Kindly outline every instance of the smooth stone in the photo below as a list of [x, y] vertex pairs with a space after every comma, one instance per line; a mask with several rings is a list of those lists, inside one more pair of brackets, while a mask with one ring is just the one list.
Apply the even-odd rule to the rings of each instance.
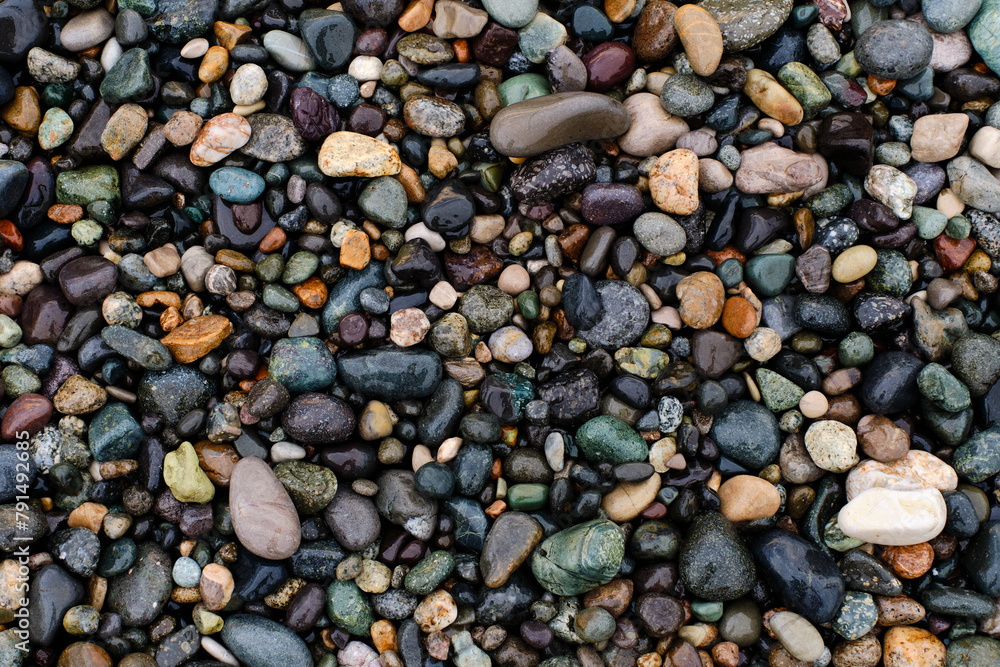
[[958, 339], [952, 346], [952, 372], [965, 384], [971, 396], [976, 397], [984, 395], [1000, 377], [1000, 342], [992, 337], [976, 333], [969, 333]]
[[391, 470], [382, 474], [377, 481], [379, 489], [375, 502], [381, 516], [392, 523], [401, 526], [416, 538], [426, 540], [430, 538], [435, 528], [438, 505], [436, 501], [420, 494], [415, 488], [413, 473], [408, 471]]
[[625, 550], [624, 536], [618, 526], [607, 520], [598, 519], [579, 524], [555, 534], [548, 538], [537, 548], [532, 557], [532, 571], [537, 581], [547, 590], [557, 595], [565, 596], [578, 595], [610, 581], [619, 570]]
[[506, 156], [532, 157], [565, 145], [582, 141], [617, 137], [627, 132], [631, 124], [631, 118], [625, 106], [603, 94], [584, 92], [565, 92], [537, 97], [507, 106], [496, 115], [490, 124], [490, 141], [499, 153]]
[[595, 288], [606, 316], [594, 326], [577, 332], [589, 345], [607, 350], [621, 348], [635, 343], [640, 337], [648, 322], [649, 314], [649, 303], [636, 288], [621, 280], [604, 280], [596, 283]]
[[312, 657], [305, 642], [289, 628], [273, 620], [252, 614], [237, 614], [227, 617], [221, 633], [221, 639], [240, 661], [250, 667], [266, 667], [276, 664], [286, 664], [292, 667], [312, 667], [313, 663]]
[[576, 435], [577, 444], [588, 459], [616, 464], [645, 460], [648, 456], [648, 448], [636, 431], [623, 421], [607, 415], [603, 415], [589, 420], [578, 429]]
[[31, 614], [32, 621], [28, 628], [28, 638], [32, 644], [44, 647], [52, 645], [62, 627], [61, 623], [66, 612], [84, 599], [84, 585], [57, 564], [50, 563], [37, 572], [32, 579], [30, 589], [28, 590], [26, 611]]
[[1000, 426], [991, 426], [970, 437], [955, 450], [951, 463], [959, 476], [972, 482], [977, 483], [982, 482], [1000, 471]]
[[780, 433], [776, 419], [770, 411], [762, 405], [744, 400], [731, 401], [714, 419], [710, 434], [725, 455], [752, 469], [758, 470], [766, 466], [777, 458], [780, 447]]
[[522, 565], [542, 538], [542, 528], [538, 522], [526, 513], [509, 511], [503, 513], [497, 518], [486, 537], [479, 563], [484, 582], [488, 588], [497, 588], [505, 584], [515, 570]]
[[250, 552], [262, 558], [273, 560], [288, 558], [298, 549], [301, 539], [298, 514], [288, 493], [269, 466], [257, 457], [242, 458], [233, 469], [230, 481], [230, 497], [229, 506], [233, 528], [242, 545]]
[[867, 409], [874, 413], [884, 415], [903, 411], [913, 406], [918, 400], [917, 378], [924, 365], [919, 359], [904, 352], [893, 351], [877, 355], [864, 372], [859, 397]]
[[377, 539], [381, 530], [381, 522], [373, 501], [369, 498], [359, 495], [349, 488], [340, 488], [324, 511], [324, 518], [334, 537], [343, 548], [349, 551], [362, 551]]
[[277, 341], [272, 349], [268, 371], [269, 377], [286, 387], [289, 391], [299, 393], [319, 390], [330, 385], [336, 377], [337, 368], [335, 360], [324, 342], [315, 337], [286, 338]]
[[771, 142], [767, 142], [742, 151], [740, 165], [735, 175], [735, 185], [741, 192], [766, 194], [798, 192], [817, 184], [824, 178], [823, 171], [817, 163], [807, 155], [795, 152]]
[[911, 450], [900, 459], [886, 463], [873, 460], [867, 460], [859, 464], [848, 474], [845, 484], [846, 495], [848, 502], [870, 488], [880, 487], [901, 490], [917, 490], [927, 488], [934, 488], [942, 491], [951, 491], [957, 487], [958, 479], [955, 470], [932, 454], [918, 450]]
[[947, 170], [950, 188], [961, 201], [973, 208], [992, 213], [1000, 213], [1000, 181], [992, 175], [988, 169], [975, 159], [965, 156], [960, 156], [949, 162], [947, 166]]
[[995, 28], [1000, 18], [1000, 0], [983, 0], [980, 10], [968, 27], [968, 35], [973, 47], [990, 69], [995, 73], [1000, 71], [1000, 37]]
[[689, 528], [678, 558], [679, 575], [688, 590], [703, 599], [717, 601], [728, 601], [740, 598], [751, 590], [757, 578], [757, 571], [749, 551], [731, 522], [721, 514], [714, 512], [705, 512], [696, 517]]
[[867, 73], [885, 79], [908, 79], [916, 75], [929, 64], [933, 48], [933, 41], [926, 27], [912, 21], [888, 20], [875, 23], [860, 36], [855, 46], [854, 54], [858, 62]]
[[340, 378], [354, 391], [384, 400], [395, 401], [429, 396], [439, 384], [442, 376], [441, 360], [437, 354], [428, 350], [382, 348], [343, 356], [338, 359], [338, 370]]
[[818, 661], [826, 649], [823, 639], [818, 630], [807, 620], [794, 612], [784, 611], [778, 611], [769, 620], [770, 630], [789, 653], [799, 660], [809, 663]]
[[749, 48], [761, 42], [778, 30], [791, 13], [793, 3], [789, 0], [704, 0], [698, 6], [708, 11], [716, 21], [722, 33], [725, 50], [731, 52], [738, 52]]
[[[630, 154], [643, 157], [661, 154], [674, 148], [678, 138], [689, 131], [689, 126], [682, 118], [670, 114], [663, 107], [658, 96], [647, 92], [640, 92], [626, 98], [623, 104], [630, 118], [630, 125], [627, 132], [619, 137], [618, 142], [621, 149]], [[664, 4], [662, 1], [655, 4]]]
[[142, 431], [138, 423], [124, 404], [116, 402], [104, 406], [92, 420], [88, 433], [89, 447], [96, 461], [102, 462], [134, 458], [143, 438]]
[[758, 535], [751, 540], [751, 549], [762, 577], [789, 608], [814, 623], [827, 623], [834, 618], [841, 606], [845, 592], [844, 580], [833, 559], [814, 545], [793, 533], [775, 529]]
[[976, 534], [962, 551], [961, 559], [963, 568], [973, 586], [981, 593], [994, 597], [1000, 596], [1000, 521], [990, 521], [983, 524]]
[[651, 253], [664, 257], [672, 256], [684, 249], [687, 240], [685, 231], [674, 219], [663, 213], [649, 212], [641, 215], [636, 219], [633, 225], [633, 231], [638, 241]]
[[119, 616], [123, 624], [128, 627], [136, 627], [149, 625], [158, 617], [168, 602], [173, 585], [172, 576], [172, 562], [170, 556], [155, 543], [146, 542], [139, 545], [134, 563], [126, 572], [111, 578], [108, 582], [106, 601], [108, 609]]
[[943, 530], [947, 517], [947, 510], [943, 497], [938, 489], [900, 490], [877, 487], [862, 492], [841, 509], [838, 515], [838, 526], [843, 533], [850, 537], [875, 544], [905, 546], [925, 542], [934, 538]]

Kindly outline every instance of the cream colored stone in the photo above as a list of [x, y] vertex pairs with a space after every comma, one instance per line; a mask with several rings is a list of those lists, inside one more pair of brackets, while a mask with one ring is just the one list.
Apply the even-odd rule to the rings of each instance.
[[333, 177], [345, 177], [354, 176], [371, 178], [388, 175], [394, 175], [400, 172], [402, 164], [396, 149], [388, 144], [362, 134], [346, 131], [332, 133], [324, 142], [319, 152], [319, 167], [324, 174]]
[[858, 463], [857, 449], [857, 438], [853, 429], [841, 422], [833, 420], [821, 420], [813, 423], [806, 432], [804, 439], [806, 448], [810, 456], [818, 467], [831, 472], [840, 473], [846, 472]]
[[486, 244], [498, 237], [503, 231], [506, 225], [506, 221], [502, 215], [494, 214], [489, 215], [478, 215], [474, 217], [470, 227], [470, 239], [475, 243], [482, 244]]
[[815, 626], [802, 616], [790, 611], [780, 611], [771, 616], [769, 622], [770, 630], [786, 650], [797, 659], [809, 663], [816, 662], [821, 658], [826, 648], [824, 640]]
[[679, 215], [688, 215], [697, 210], [699, 202], [698, 187], [699, 168], [697, 155], [689, 149], [675, 149], [660, 156], [650, 171], [649, 180], [649, 189], [655, 205], [665, 213]]
[[876, 487], [864, 491], [842, 508], [838, 515], [838, 527], [849, 537], [881, 545], [908, 546], [931, 540], [943, 531], [947, 518], [947, 508], [943, 497], [938, 489], [901, 490]]
[[670, 468], [669, 461], [676, 453], [676, 442], [674, 438], [670, 437], [664, 437], [657, 441], [650, 447], [649, 460], [655, 471], [659, 473], [666, 473]]
[[411, 460], [411, 466], [414, 472], [424, 465], [433, 462], [434, 458], [429, 449], [426, 445], [420, 444], [414, 447]]
[[970, 118], [964, 113], [951, 113], [947, 114], [930, 114], [922, 116], [913, 123], [913, 133], [910, 140], [912, 157], [914, 161], [925, 162], [937, 162], [953, 158], [959, 153]]
[[431, 290], [428, 297], [432, 304], [444, 310], [449, 310], [456, 304], [458, 297], [458, 293], [451, 284], [446, 281], [438, 281]]
[[180, 53], [181, 57], [191, 59], [200, 58], [206, 54], [210, 46], [208, 40], [202, 37], [198, 37], [190, 40], [181, 48]]
[[848, 474], [845, 484], [847, 499], [851, 500], [870, 488], [880, 487], [901, 490], [916, 490], [930, 488], [946, 491], [956, 490], [958, 482], [957, 473], [952, 467], [931, 453], [920, 450], [910, 450], [900, 459], [886, 463], [870, 459], [860, 463]]
[[699, 159], [699, 187], [704, 191], [713, 194], [727, 189], [732, 185], [734, 178], [732, 173], [720, 161], [709, 158]]
[[877, 253], [873, 247], [866, 245], [855, 245], [842, 252], [833, 262], [831, 272], [832, 277], [839, 283], [851, 283], [864, 277], [875, 267], [877, 260]]
[[965, 205], [950, 188], [943, 188], [938, 195], [936, 203], [936, 208], [948, 218], [961, 214], [965, 209]]
[[672, 115], [665, 110], [660, 102], [658, 89], [657, 94], [642, 92], [629, 96], [623, 103], [631, 118], [630, 128], [618, 141], [620, 148], [627, 153], [641, 157], [658, 155], [673, 148], [678, 138], [689, 131], [689, 126], [682, 118]]
[[807, 419], [817, 419], [823, 416], [829, 408], [829, 403], [827, 398], [822, 392], [813, 390], [805, 394], [799, 401], [799, 409]]
[[502, 290], [515, 297], [526, 290], [530, 288], [530, 276], [525, 268], [518, 264], [510, 264], [503, 270], [498, 279], [497, 286]]
[[390, 319], [390, 340], [400, 347], [409, 347], [421, 342], [430, 330], [430, 323], [425, 313], [418, 308], [407, 308], [394, 312]]
[[969, 144], [969, 151], [970, 155], [991, 168], [1000, 168], [1000, 129], [988, 125], [980, 128], [975, 134]]

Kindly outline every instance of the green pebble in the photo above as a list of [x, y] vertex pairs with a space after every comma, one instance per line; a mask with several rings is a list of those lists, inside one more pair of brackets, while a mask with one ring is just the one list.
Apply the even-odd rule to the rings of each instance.
[[496, 87], [504, 106], [549, 94], [550, 90], [548, 78], [543, 75], [535, 73], [526, 73], [509, 78]]
[[921, 370], [917, 377], [917, 387], [921, 394], [941, 409], [953, 413], [963, 410], [971, 405], [971, 397], [967, 387], [943, 366], [937, 363], [929, 363]]
[[548, 499], [548, 486], [544, 484], [526, 483], [522, 484], [516, 484], [509, 487], [507, 495], [508, 504], [512, 510], [536, 510], [544, 507]]
[[406, 222], [407, 203], [406, 194], [401, 183], [393, 177], [384, 176], [372, 180], [367, 184], [358, 197], [358, 204], [362, 211], [373, 221], [395, 228], [401, 228]]
[[949, 219], [945, 228], [945, 232], [950, 238], [958, 240], [968, 238], [971, 232], [971, 222], [963, 215], [959, 214]]
[[757, 295], [761, 298], [769, 298], [778, 295], [788, 286], [795, 274], [795, 257], [789, 254], [783, 253], [779, 254], [772, 254], [756, 255], [747, 261], [745, 271], [745, 279]]
[[297, 297], [291, 292], [285, 288], [275, 283], [266, 283], [262, 290], [262, 300], [265, 305], [280, 312], [293, 313], [299, 310], [299, 302]]
[[429, 554], [410, 569], [405, 578], [404, 583], [406, 590], [417, 595], [427, 595], [434, 591], [442, 581], [448, 577], [455, 568], [455, 559], [453, 555], [446, 551], [437, 550]]
[[851, 332], [841, 340], [838, 350], [838, 357], [843, 367], [858, 367], [863, 366], [870, 362], [874, 355], [874, 345], [872, 340], [869, 335], [862, 332]]
[[319, 259], [314, 253], [306, 251], [298, 251], [291, 256], [285, 265], [281, 278], [286, 285], [296, 285], [308, 279], [316, 270], [319, 266]]
[[74, 204], [85, 206], [95, 201], [104, 200], [111, 202], [116, 206], [120, 203], [120, 185], [118, 171], [113, 167], [105, 165], [87, 167], [72, 171], [65, 171], [59, 174], [56, 179], [56, 202], [62, 204]]
[[918, 234], [921, 238], [927, 240], [934, 239], [943, 232], [948, 224], [948, 219], [944, 213], [933, 208], [918, 206], [913, 206], [911, 220], [917, 226]]
[[97, 244], [100, 240], [103, 234], [103, 227], [93, 220], [86, 219], [78, 221], [71, 226], [71, 235], [80, 247], [91, 247]]
[[756, 378], [758, 386], [765, 404], [772, 412], [781, 412], [796, 407], [805, 393], [800, 387], [791, 381], [775, 372], [765, 368], [759, 368], [756, 372]]
[[821, 79], [805, 64], [798, 62], [788, 62], [779, 71], [776, 78], [800, 103], [803, 108], [805, 120], [809, 120], [830, 104], [832, 100], [832, 95]]
[[577, 430], [576, 437], [577, 443], [586, 458], [592, 461], [604, 461], [617, 464], [647, 460], [648, 455], [648, 447], [642, 437], [627, 423], [610, 416], [598, 416], [587, 421]]

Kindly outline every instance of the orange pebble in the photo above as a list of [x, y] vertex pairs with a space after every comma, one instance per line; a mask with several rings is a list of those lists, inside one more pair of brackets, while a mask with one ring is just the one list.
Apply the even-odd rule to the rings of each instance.
[[82, 219], [84, 214], [82, 206], [76, 205], [57, 204], [50, 207], [47, 212], [48, 217], [55, 222], [62, 224], [72, 224]]
[[461, 63], [466, 63], [470, 61], [470, 50], [469, 45], [466, 39], [455, 39], [452, 43], [456, 56], [456, 60]]
[[732, 246], [727, 246], [719, 251], [707, 250], [704, 252], [716, 262], [717, 266], [727, 259], [734, 258], [738, 259], [741, 263], [745, 263], [746, 257]]
[[898, 576], [904, 579], [916, 579], [929, 571], [934, 561], [934, 550], [928, 542], [918, 544], [907, 546], [892, 546], [886, 547], [881, 556], [882, 560], [893, 569]]
[[0, 220], [0, 238], [6, 246], [16, 252], [20, 252], [23, 248], [23, 237], [21, 233], [14, 223], [9, 220]]
[[279, 250], [287, 242], [287, 234], [280, 227], [275, 227], [263, 238], [259, 244], [260, 251], [264, 253], [270, 253]]
[[326, 285], [317, 277], [313, 276], [297, 285], [292, 290], [306, 308], [316, 309], [321, 308], [326, 302], [328, 295], [328, 291]]
[[896, 80], [883, 79], [869, 75], [867, 76], [869, 87], [878, 95], [887, 95], [893, 90], [896, 84]]
[[751, 303], [745, 298], [738, 296], [733, 296], [726, 301], [722, 315], [722, 322], [725, 329], [732, 335], [738, 338], [746, 338], [753, 332], [757, 323], [757, 313]]

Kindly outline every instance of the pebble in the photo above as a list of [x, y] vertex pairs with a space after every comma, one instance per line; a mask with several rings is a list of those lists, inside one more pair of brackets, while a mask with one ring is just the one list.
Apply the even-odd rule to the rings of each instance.
[[558, 93], [537, 97], [512, 104], [500, 111], [490, 124], [490, 139], [497, 151], [504, 155], [523, 157], [532, 157], [561, 146], [582, 141], [615, 137], [628, 132], [633, 119], [625, 106], [603, 95], [581, 91]]
[[269, 467], [258, 458], [243, 458], [233, 469], [230, 482], [230, 510], [233, 528], [242, 545], [252, 553], [262, 558], [277, 560], [288, 558], [298, 549], [301, 540], [296, 510], [288, 494]]
[[323, 173], [335, 177], [353, 176], [374, 177], [398, 174], [402, 166], [398, 154], [391, 146], [361, 134], [345, 132], [335, 132], [327, 137], [319, 152], [319, 166]]
[[935, 114], [917, 119], [913, 125], [913, 133], [910, 140], [913, 159], [922, 162], [938, 162], [953, 158], [959, 153], [969, 120], [965, 114]]
[[947, 516], [946, 506], [940, 492], [936, 489], [900, 490], [881, 487], [874, 487], [862, 492], [847, 504], [838, 514], [838, 526], [847, 536], [877, 544], [905, 546], [925, 542], [937, 536], [944, 527]]
[[821, 182], [824, 173], [815, 160], [771, 142], [766, 142], [743, 151], [740, 164], [735, 176], [736, 187], [743, 193], [789, 193], [804, 190]]
[[725, 481], [719, 488], [718, 492], [721, 503], [721, 512], [732, 522], [746, 521], [752, 521], [771, 517], [777, 512], [781, 504], [781, 497], [774, 485], [758, 477], [747, 475], [737, 475]]

